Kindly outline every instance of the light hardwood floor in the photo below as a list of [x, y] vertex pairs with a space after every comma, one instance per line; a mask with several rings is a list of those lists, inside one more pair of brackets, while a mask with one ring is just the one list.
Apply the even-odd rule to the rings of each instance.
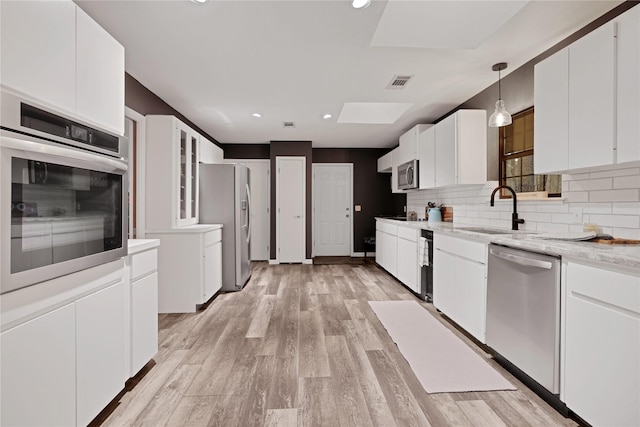
[[421, 303], [517, 386], [517, 391], [427, 394], [367, 303], [371, 300], [419, 300], [373, 262], [363, 265], [272, 265], [254, 262], [251, 280], [241, 292], [221, 294], [205, 309], [195, 314], [161, 315], [159, 321], [160, 350], [155, 359], [156, 363], [132, 389], [120, 396], [108, 418], [99, 417], [94, 424], [106, 426], [358, 426], [576, 426], [575, 422], [563, 417], [505, 371], [477, 346], [451, 326], [429, 304]]

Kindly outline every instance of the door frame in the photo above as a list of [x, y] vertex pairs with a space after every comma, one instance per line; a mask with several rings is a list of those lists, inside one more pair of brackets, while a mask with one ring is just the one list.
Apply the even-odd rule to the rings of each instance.
[[[267, 212], [268, 218], [266, 230], [267, 248], [267, 256], [266, 260], [269, 260], [270, 256], [270, 240], [271, 236], [270, 229], [270, 223], [271, 213], [270, 209], [271, 205], [271, 190], [270, 181], [268, 181], [266, 186], [267, 190], [266, 198]], [[267, 172], [270, 178], [271, 172], [270, 165], [271, 167], [270, 159], [228, 159], [226, 158], [222, 160], [225, 164], [232, 163], [244, 163], [265, 164], [267, 167]]]
[[133, 165], [133, 149], [132, 144], [128, 144], [128, 150], [129, 154], [128, 165], [129, 166], [128, 177], [131, 181], [132, 171], [135, 175], [136, 181], [136, 190], [135, 188], [136, 200], [129, 201], [129, 205], [135, 204], [136, 212], [136, 238], [141, 239], [145, 238], [146, 230], [146, 211], [145, 207], [146, 201], [146, 188], [145, 184], [146, 164], [145, 160], [146, 156], [146, 123], [145, 116], [137, 112], [129, 107], [125, 106], [125, 118], [128, 118], [136, 123], [136, 163]]
[[353, 194], [354, 190], [353, 185], [353, 179], [354, 163], [312, 163], [312, 170], [313, 174], [312, 179], [312, 243], [313, 241], [312, 250], [312, 257], [315, 257], [316, 250], [315, 241], [316, 243], [315, 234], [315, 193], [316, 195], [315, 186], [315, 176], [317, 166], [328, 166], [332, 167], [341, 166], [348, 166], [349, 170], [350, 189], [349, 200], [350, 213], [349, 230], [349, 250], [351, 258], [355, 256], [354, 249], [354, 225]]
[[280, 264], [280, 256], [279, 252], [280, 244], [280, 206], [279, 202], [280, 188], [280, 184], [279, 180], [280, 176], [280, 164], [282, 160], [300, 160], [302, 163], [302, 204], [301, 208], [303, 221], [301, 221], [302, 227], [302, 248], [301, 261], [303, 264], [312, 262], [306, 259], [306, 181], [306, 157], [302, 156], [276, 156], [276, 236], [276, 252], [275, 263]]

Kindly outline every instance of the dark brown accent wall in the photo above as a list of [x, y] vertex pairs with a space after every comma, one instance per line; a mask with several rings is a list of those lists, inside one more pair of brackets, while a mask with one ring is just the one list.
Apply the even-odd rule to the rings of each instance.
[[220, 145], [224, 152], [224, 157], [230, 159], [270, 159], [270, 144], [222, 144]]
[[[276, 259], [276, 202], [277, 198], [276, 187], [276, 157], [281, 156], [298, 156], [306, 158], [305, 173], [306, 200], [305, 221], [306, 258], [311, 260], [312, 252], [312, 218], [311, 214], [312, 202], [312, 145], [311, 141], [271, 141], [270, 146], [270, 151], [271, 187], [271, 194], [270, 209], [272, 213], [270, 220], [270, 259]], [[227, 156], [225, 151], [225, 158]]]
[[354, 217], [353, 226], [353, 244], [354, 252], [364, 252], [365, 248], [364, 237], [375, 237], [375, 217], [382, 215], [403, 215], [406, 198], [406, 194], [392, 194], [391, 189], [390, 174], [377, 173], [377, 159], [389, 151], [386, 149], [365, 149], [313, 148], [313, 163], [353, 163], [353, 205], [360, 205], [362, 210], [357, 212], [352, 208]]
[[179, 112], [172, 107], [155, 94], [148, 89], [129, 74], [125, 72], [125, 105], [140, 114], [145, 116], [151, 114], [172, 115], [177, 117], [189, 126], [218, 146], [221, 146], [213, 137], [204, 131]]

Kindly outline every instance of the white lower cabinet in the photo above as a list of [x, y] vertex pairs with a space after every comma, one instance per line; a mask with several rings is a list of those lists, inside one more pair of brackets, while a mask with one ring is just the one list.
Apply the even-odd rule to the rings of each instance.
[[414, 292], [420, 293], [420, 286], [418, 260], [418, 250], [419, 230], [414, 228], [404, 227], [398, 227], [397, 250], [397, 278], [405, 285]]
[[82, 426], [87, 425], [123, 388], [126, 380], [129, 376], [125, 369], [125, 312], [124, 307], [125, 293], [125, 284], [121, 282], [76, 301], [76, 363], [77, 425]]
[[75, 304], [71, 303], [6, 331], [0, 334], [1, 373], [0, 408], [0, 426], [72, 426], [76, 424], [76, 367]]
[[195, 312], [198, 306], [208, 301], [222, 286], [222, 244], [221, 240], [222, 230], [220, 225], [207, 225], [202, 224], [174, 229], [147, 231], [146, 237], [161, 240], [158, 256], [158, 313], [180, 313]]
[[220, 233], [212, 233], [210, 245], [204, 247], [204, 270], [203, 293], [202, 297], [203, 301], [209, 300], [215, 293], [221, 289], [222, 283], [222, 267], [221, 263], [222, 255], [222, 245]]
[[564, 353], [564, 402], [574, 412], [593, 426], [639, 426], [640, 420], [640, 271], [632, 272], [615, 271], [568, 261], [566, 265], [566, 297]]
[[129, 336], [129, 345], [128, 352], [129, 360], [128, 369], [130, 378], [134, 376], [154, 357], [158, 350], [158, 276], [157, 271], [158, 241], [142, 239], [129, 240], [129, 254], [125, 262], [129, 272], [129, 322], [128, 326]]
[[376, 226], [377, 227], [376, 234], [376, 260], [380, 266], [381, 266], [392, 275], [397, 277], [397, 238], [398, 226], [389, 222], [383, 221], [377, 221]]
[[487, 255], [487, 244], [459, 238], [438, 233], [434, 233], [433, 286], [433, 304], [441, 311], [481, 342], [485, 344], [486, 322]]
[[376, 221], [376, 263], [382, 267], [414, 292], [420, 293], [421, 289], [420, 278], [420, 269], [418, 265], [418, 246], [420, 229], [413, 227], [398, 225], [385, 221]]

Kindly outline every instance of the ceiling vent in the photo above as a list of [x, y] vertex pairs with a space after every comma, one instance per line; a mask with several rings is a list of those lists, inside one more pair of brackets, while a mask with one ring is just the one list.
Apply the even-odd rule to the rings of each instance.
[[295, 124], [294, 122], [284, 121], [282, 124], [284, 128], [295, 128]]
[[413, 76], [411, 75], [395, 75], [391, 80], [386, 89], [403, 89], [409, 81]]

